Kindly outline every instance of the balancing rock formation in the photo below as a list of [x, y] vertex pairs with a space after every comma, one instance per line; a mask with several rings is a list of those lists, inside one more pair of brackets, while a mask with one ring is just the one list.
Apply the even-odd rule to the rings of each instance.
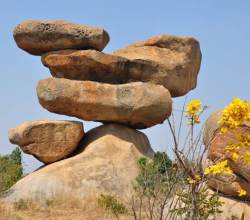
[[163, 35], [140, 42], [110, 54], [101, 52], [110, 39], [105, 29], [77, 25], [61, 21], [26, 21], [17, 26], [14, 32], [14, 39], [19, 47], [31, 54], [42, 56], [42, 63], [49, 68], [53, 77], [38, 81], [37, 94], [41, 106], [51, 112], [79, 118], [88, 121], [98, 121], [105, 124], [84, 134], [82, 123], [66, 121], [54, 121], [50, 120], [27, 122], [9, 131], [9, 138], [12, 143], [19, 145], [24, 152], [31, 154], [45, 163], [51, 163], [23, 178], [6, 193], [5, 200], [14, 201], [19, 198], [26, 199], [44, 200], [57, 195], [73, 195], [84, 199], [97, 197], [101, 193], [109, 193], [118, 195], [123, 198], [130, 194], [132, 187], [131, 183], [138, 174], [137, 160], [142, 156], [153, 157], [153, 151], [146, 136], [135, 129], [143, 129], [162, 123], [170, 116], [172, 109], [172, 97], [183, 95], [195, 88], [201, 61], [201, 54], [198, 41], [189, 37], [178, 37], [170, 35]]
[[[209, 177], [208, 184], [210, 187], [221, 192], [226, 195], [231, 196], [238, 196], [238, 191], [243, 188], [247, 193], [246, 197], [250, 197], [250, 169], [249, 165], [244, 162], [244, 160], [238, 160], [236, 161], [232, 159], [232, 153], [226, 151], [226, 146], [233, 143], [238, 143], [236, 133], [240, 133], [245, 135], [250, 133], [250, 123], [248, 122], [236, 129], [236, 132], [229, 130], [224, 134], [221, 134], [220, 130], [220, 126], [218, 122], [222, 114], [222, 110], [218, 110], [211, 115], [206, 122], [204, 132], [203, 140], [205, 145], [208, 149], [208, 158], [206, 162], [207, 167], [212, 161], [216, 161], [221, 158], [227, 159], [229, 166], [233, 172], [233, 176], [223, 175], [218, 175]], [[238, 153], [240, 157], [244, 155], [249, 151], [249, 147], [243, 146], [239, 149]]]

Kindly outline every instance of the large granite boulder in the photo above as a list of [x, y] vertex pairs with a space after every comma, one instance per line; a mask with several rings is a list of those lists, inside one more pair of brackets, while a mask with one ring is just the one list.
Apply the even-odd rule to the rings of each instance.
[[125, 126], [114, 124], [106, 124], [87, 132], [75, 155], [67, 159], [50, 164], [26, 176], [20, 180], [8, 191], [3, 195], [8, 202], [17, 201], [20, 199], [27, 200], [44, 201], [64, 197], [65, 199], [76, 198], [86, 201], [91, 198], [96, 203], [99, 196], [103, 193], [111, 194], [123, 199], [131, 195], [131, 190], [133, 189], [132, 182], [138, 174], [138, 159], [143, 156], [150, 157], [154, 154], [147, 138], [143, 133]]
[[25, 153], [30, 154], [34, 156], [39, 160], [44, 163], [51, 163], [62, 159], [70, 155], [77, 147], [80, 141], [84, 135], [83, 125], [79, 122], [69, 121], [42, 120], [40, 121], [36, 121], [26, 122], [16, 127], [9, 130], [9, 139], [11, 143], [19, 145]]
[[215, 189], [217, 189], [227, 195], [236, 196], [238, 195], [238, 192], [241, 188], [247, 191], [247, 197], [250, 197], [250, 164], [246, 163], [243, 156], [247, 154], [245, 153], [250, 153], [250, 150], [248, 146], [242, 146], [238, 151], [237, 149], [238, 158], [234, 158], [233, 155], [234, 151], [229, 151], [225, 148], [230, 144], [239, 143], [237, 136], [237, 134], [241, 134], [246, 135], [250, 133], [250, 123], [246, 122], [241, 126], [235, 130], [229, 130], [225, 133], [220, 133], [220, 126], [218, 122], [222, 114], [221, 110], [214, 113], [210, 116], [206, 122], [204, 130], [204, 134], [203, 138], [205, 145], [208, 149], [208, 158], [210, 161], [227, 160], [229, 166], [233, 172], [232, 176], [221, 175], [211, 176], [209, 178], [208, 185]]
[[85, 26], [69, 23], [62, 20], [48, 21], [43, 21], [27, 20], [18, 25], [17, 26], [14, 31], [14, 38], [18, 46], [22, 49], [33, 55], [41, 55], [47, 52], [66, 49], [91, 49], [102, 50], [106, 46], [109, 41], [109, 35], [104, 29], [95, 27]]
[[132, 61], [142, 60], [148, 63], [151, 63], [151, 66], [155, 68], [157, 74], [152, 74], [152, 71], [149, 71], [148, 74], [144, 73], [149, 77], [151, 81], [155, 83], [164, 85], [170, 92], [172, 96], [180, 96], [184, 95], [192, 89], [196, 87], [198, 73], [200, 68], [201, 60], [201, 53], [199, 43], [197, 40], [191, 37], [179, 37], [172, 35], [161, 35], [146, 40], [141, 42], [130, 45], [126, 48], [115, 51], [114, 54], [120, 56], [124, 57]]
[[138, 129], [146, 128], [161, 123], [171, 114], [172, 104], [171, 97], [168, 91], [163, 86], [139, 82], [119, 85], [115, 85], [86, 81], [82, 81], [54, 78], [52, 77], [44, 80], [40, 80], [37, 86], [37, 94], [41, 105], [46, 109], [51, 112], [77, 117], [81, 119], [89, 121], [112, 122], [121, 123]]
[[201, 54], [199, 44], [194, 38], [186, 37], [180, 37], [169, 35], [161, 35], [116, 51], [113, 55], [92, 50], [82, 51], [71, 50], [51, 52], [46, 54], [42, 57], [42, 61], [45, 66], [49, 68], [54, 77], [65, 78], [79, 80], [89, 80], [116, 84], [120, 83], [135, 82], [139, 81], [144, 82], [149, 82], [162, 85], [169, 90], [173, 97], [184, 95], [192, 89], [196, 87], [197, 77], [200, 68], [201, 58]]
[[[242, 176], [237, 174], [238, 173], [234, 173], [231, 175], [221, 174], [213, 176], [211, 175], [208, 176], [207, 185], [215, 191], [217, 191], [222, 193], [225, 195], [229, 196], [238, 197], [239, 195], [240, 190], [243, 189], [246, 191], [247, 195], [248, 198], [250, 194], [250, 185], [248, 181], [243, 177]], [[211, 159], [207, 159], [206, 164], [205, 166], [204, 164], [204, 168], [210, 165], [214, 165], [214, 164]]]
[[241, 201], [231, 198], [229, 198], [221, 196], [219, 200], [223, 203], [221, 209], [220, 209], [222, 212], [216, 216], [216, 220], [246, 220], [250, 219], [250, 205], [249, 201], [245, 200], [246, 201]]

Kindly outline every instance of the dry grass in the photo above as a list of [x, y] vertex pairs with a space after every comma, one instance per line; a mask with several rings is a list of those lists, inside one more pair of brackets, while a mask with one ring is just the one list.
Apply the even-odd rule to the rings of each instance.
[[[106, 213], [97, 205], [97, 201], [92, 199], [84, 202], [78, 199], [70, 198], [64, 199], [54, 198], [41, 203], [36, 203], [25, 200], [21, 200], [11, 204], [4, 203], [0, 202], [0, 220], [45, 220], [43, 219], [50, 220], [100, 220], [98, 219], [107, 220], [112, 220], [116, 218]], [[130, 216], [125, 216], [120, 218], [120, 220], [125, 220], [134, 219]]]

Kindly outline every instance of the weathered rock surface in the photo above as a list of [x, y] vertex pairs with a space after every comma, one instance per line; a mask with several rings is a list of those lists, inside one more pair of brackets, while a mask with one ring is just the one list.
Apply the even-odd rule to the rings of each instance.
[[77, 197], [82, 199], [95, 198], [93, 200], [102, 193], [106, 193], [116, 195], [121, 198], [132, 195], [129, 193], [132, 189], [132, 182], [138, 174], [138, 159], [143, 156], [147, 156], [151, 157], [153, 153], [148, 140], [144, 134], [136, 130], [117, 124], [107, 124], [94, 129], [86, 133], [82, 143], [78, 149], [76, 155], [70, 158], [50, 164], [30, 174], [19, 181], [4, 195], [6, 201], [15, 201], [19, 199], [43, 200], [65, 196], [65, 198]]
[[[241, 177], [243, 176], [238, 175], [235, 173], [232, 174], [234, 175], [228, 175], [222, 174], [214, 176], [208, 176], [208, 178], [207, 185], [214, 190], [222, 193], [229, 196], [233, 196], [237, 197], [239, 195], [239, 191], [242, 189], [246, 190], [248, 197], [250, 194], [250, 185], [248, 181], [244, 178]], [[213, 165], [213, 163], [208, 158], [207, 166], [209, 165]]]
[[185, 94], [192, 89], [196, 87], [197, 76], [199, 71], [201, 59], [201, 54], [199, 44], [195, 39], [191, 38], [179, 37], [167, 35], [161, 35], [161, 36], [153, 38], [117, 51], [112, 55], [92, 50], [83, 51], [69, 50], [52, 52], [45, 54], [42, 58], [43, 64], [49, 68], [53, 76], [61, 78], [65, 78], [79, 80], [87, 80], [110, 83], [124, 83], [141, 81], [142, 82], [149, 82], [162, 85], [169, 90], [172, 96], [180, 96]]
[[95, 27], [85, 26], [69, 23], [62, 20], [48, 21], [40, 21], [28, 20], [23, 22], [16, 27], [14, 31], [14, 38], [18, 46], [29, 53], [35, 55], [41, 55], [47, 52], [66, 49], [91, 49], [102, 50], [106, 46], [109, 41], [109, 35], [104, 29]]
[[9, 134], [9, 139], [11, 143], [19, 145], [25, 153], [30, 154], [34, 156], [39, 160], [45, 163], [51, 163], [62, 159], [70, 155], [77, 147], [80, 141], [84, 135], [83, 126], [81, 122], [65, 121], [43, 120], [37, 121], [26, 122], [22, 124], [15, 128], [10, 129]]
[[[250, 219], [250, 205], [249, 201], [241, 201], [230, 198], [222, 197], [221, 195], [220, 199], [223, 203], [221, 210], [223, 212], [217, 216], [216, 215], [216, 220], [239, 219], [246, 219], [244, 220]], [[243, 215], [244, 217], [244, 218], [242, 217]]]
[[154, 69], [156, 73], [149, 71], [147, 74], [143, 73], [144, 76], [148, 77], [147, 81], [150, 81], [155, 83], [164, 85], [170, 92], [172, 96], [180, 96], [184, 95], [192, 89], [196, 87], [198, 73], [200, 68], [201, 60], [201, 53], [200, 49], [199, 42], [193, 38], [189, 37], [179, 37], [171, 35], [159, 35], [161, 36], [154, 37], [141, 42], [136, 43], [131, 45], [126, 48], [115, 51], [114, 54], [120, 56], [124, 57], [133, 61], [142, 60], [146, 62], [151, 64], [152, 69]]
[[228, 160], [229, 167], [233, 170], [234, 174], [232, 177], [226, 176], [222, 176], [210, 177], [209, 184], [212, 188], [218, 188], [222, 192], [227, 195], [237, 196], [240, 188], [246, 189], [248, 198], [250, 195], [250, 165], [244, 161], [243, 156], [248, 152], [250, 152], [249, 147], [243, 146], [237, 151], [239, 158], [234, 160], [232, 157], [233, 152], [227, 152], [226, 147], [228, 145], [239, 142], [237, 139], [237, 133], [245, 134], [245, 135], [250, 133], [250, 123], [246, 123], [242, 126], [236, 129], [235, 131], [229, 130], [224, 134], [221, 134], [220, 127], [217, 123], [221, 116], [222, 112], [221, 110], [212, 114], [208, 119], [205, 125], [204, 134], [204, 142], [208, 150], [208, 158], [212, 161], [216, 161], [220, 159], [224, 159]]
[[117, 84], [120, 83], [126, 83], [132, 81], [129, 76], [129, 67], [131, 66], [128, 59], [105, 53], [94, 50], [62, 50], [48, 53], [42, 56], [42, 62], [45, 66], [49, 68], [51, 73], [54, 77], [61, 78], [73, 79], [78, 80], [87, 80], [100, 82]]
[[141, 82], [118, 85], [114, 85], [87, 81], [78, 81], [65, 79], [49, 78], [44, 80], [40, 80], [37, 87], [37, 94], [41, 105], [46, 109], [51, 112], [77, 117], [84, 120], [91, 121], [112, 122], [121, 123], [138, 129], [146, 128], [163, 122], [171, 113], [172, 104], [171, 97], [167, 89], [162, 86]]

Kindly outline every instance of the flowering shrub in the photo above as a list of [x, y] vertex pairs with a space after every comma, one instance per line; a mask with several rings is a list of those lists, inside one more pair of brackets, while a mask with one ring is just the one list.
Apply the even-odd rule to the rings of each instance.
[[[218, 123], [218, 124], [222, 126], [220, 130], [221, 134], [224, 134], [230, 130], [234, 132], [236, 137], [236, 142], [230, 144], [225, 147], [226, 153], [231, 153], [231, 158], [234, 162], [242, 158], [245, 163], [250, 165], [250, 149], [242, 155], [239, 154], [239, 150], [244, 147], [250, 147], [250, 134], [243, 134], [236, 130], [245, 123], [250, 121], [250, 102], [242, 100], [238, 98], [234, 98], [230, 104], [223, 110], [222, 115]], [[224, 174], [231, 175], [233, 174], [233, 172], [228, 165], [228, 160], [222, 160], [224, 161], [219, 161], [215, 163], [215, 165], [210, 166], [206, 168], [204, 174], [207, 175], [211, 174], [212, 175]], [[247, 192], [243, 189], [238, 190], [238, 196], [246, 196]]]
[[[214, 176], [217, 175], [233, 175], [233, 170], [231, 170], [229, 162], [225, 158], [221, 158], [212, 165], [203, 170], [202, 162], [207, 149], [202, 142], [202, 132], [197, 133], [195, 127], [200, 123], [200, 116], [207, 107], [202, 105], [202, 102], [198, 99], [194, 99], [185, 106], [183, 106], [179, 128], [176, 127], [174, 115], [167, 120], [173, 139], [172, 149], [174, 154], [172, 162], [165, 153], [159, 153], [151, 160], [147, 158], [141, 158], [138, 163], [140, 172], [134, 183], [134, 191], [129, 202], [126, 214], [131, 216], [131, 219], [140, 220], [144, 219], [151, 220], [174, 219], [206, 220], [211, 219], [215, 220], [221, 211], [222, 203], [217, 192], [211, 192], [207, 186], [208, 175]], [[250, 119], [250, 103], [237, 98], [233, 100], [231, 104], [224, 109], [222, 116], [218, 123], [221, 125], [221, 133], [226, 133], [229, 129], [235, 131], [240, 126]], [[230, 155], [232, 160], [236, 161], [242, 158], [238, 151], [243, 147], [250, 147], [250, 134], [247, 135], [238, 133], [236, 142], [225, 146], [226, 153]], [[184, 143], [179, 139], [181, 133], [183, 116], [188, 120], [186, 132], [186, 137], [183, 139]], [[243, 155], [244, 161], [250, 164], [250, 150]], [[247, 196], [246, 190], [241, 188], [238, 192], [238, 196]]]
[[232, 175], [233, 173], [233, 172], [228, 165], [228, 161], [227, 160], [223, 160], [223, 161], [218, 162], [217, 161], [215, 165], [210, 166], [206, 168], [204, 174], [206, 175], [210, 174], [214, 175], [221, 174]]
[[246, 101], [244, 101], [238, 98], [234, 98], [230, 104], [223, 110], [223, 113], [221, 118], [218, 122], [222, 127], [221, 132], [224, 133], [229, 129], [235, 129], [242, 125], [244, 122], [249, 121], [250, 121], [250, 102]]

